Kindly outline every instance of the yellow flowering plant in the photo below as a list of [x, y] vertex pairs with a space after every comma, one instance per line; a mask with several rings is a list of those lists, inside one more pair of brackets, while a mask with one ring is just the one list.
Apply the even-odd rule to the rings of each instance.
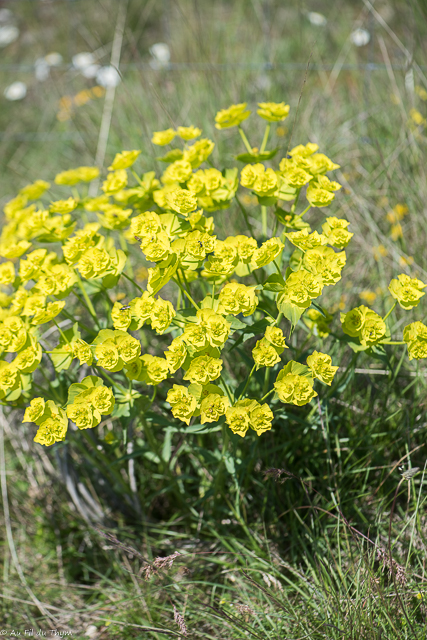
[[[283, 404], [299, 407], [311, 403], [325, 386], [332, 386], [338, 367], [329, 354], [313, 348], [329, 338], [376, 357], [384, 353], [385, 344], [407, 344], [410, 359], [427, 357], [427, 328], [419, 321], [406, 325], [402, 341], [392, 341], [388, 317], [397, 304], [405, 311], [417, 307], [427, 284], [403, 274], [391, 281], [389, 290], [396, 303], [384, 317], [363, 305], [341, 313], [342, 334], [332, 334], [333, 315], [319, 304], [319, 297], [340, 281], [346, 262], [346, 248], [353, 235], [348, 220], [324, 213], [341, 188], [330, 173], [339, 167], [311, 142], [283, 150], [283, 157], [272, 166], [278, 148], [267, 151], [272, 126], [288, 117], [289, 106], [283, 103], [258, 103], [257, 115], [268, 123], [259, 149], [252, 147], [241, 125], [252, 115], [246, 103], [233, 105], [217, 113], [214, 124], [219, 130], [237, 127], [247, 152], [235, 156], [241, 167], [213, 168], [210, 158], [215, 146], [195, 125], [153, 132], [153, 145], [178, 144], [161, 158], [164, 170], [140, 173], [135, 169], [141, 150], [124, 150], [113, 158], [98, 195], [90, 196], [86, 185], [101, 175], [97, 167], [80, 167], [59, 173], [51, 183], [40, 179], [25, 187], [4, 207], [5, 221], [0, 238], [0, 402], [10, 406], [26, 406], [24, 420], [38, 426], [34, 441], [47, 446], [64, 440], [71, 420], [72, 432], [96, 428], [106, 419], [120, 422], [124, 430], [131, 419], [142, 422], [149, 443], [154, 443], [147, 419], [158, 396], [157, 410], [190, 428], [223, 429], [225, 448], [230, 433], [243, 437], [252, 431], [259, 436], [270, 430]], [[232, 212], [236, 227], [242, 225], [238, 235], [218, 234], [224, 209]], [[297, 324], [308, 333], [302, 352], [293, 334]], [[248, 212], [243, 204], [246, 193], [258, 204], [258, 214]], [[306, 217], [315, 210], [319, 229], [312, 229]], [[135, 275], [143, 265], [147, 279]]]

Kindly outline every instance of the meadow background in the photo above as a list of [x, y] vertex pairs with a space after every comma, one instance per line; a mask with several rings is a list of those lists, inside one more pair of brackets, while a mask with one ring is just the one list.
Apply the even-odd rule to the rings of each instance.
[[[33, 444], [30, 429], [20, 424], [22, 412], [0, 414], [0, 461], [2, 500], [0, 620], [6, 634], [27, 629], [69, 632], [75, 638], [145, 638], [182, 637], [197, 638], [388, 639], [425, 638], [427, 626], [425, 472], [425, 367], [409, 362], [402, 346], [376, 363], [335, 347], [342, 368], [338, 382], [308, 411], [284, 410], [271, 433], [234, 447], [216, 487], [211, 487], [212, 472], [220, 463], [220, 433], [194, 435], [156, 414], [149, 416], [154, 441], [145, 433], [135, 433], [107, 444], [102, 431], [49, 450]], [[216, 111], [234, 102], [287, 101], [292, 113], [278, 132], [278, 144], [285, 154], [291, 133], [293, 144], [315, 141], [341, 167], [335, 178], [345, 186], [330, 210], [351, 221], [352, 239], [339, 297], [329, 302], [335, 312], [368, 302], [379, 314], [388, 310], [387, 284], [400, 272], [426, 279], [427, 6], [424, 0], [328, 0], [236, 0], [208, 2], [200, 0], [13, 0], [0, 2], [0, 8], [12, 11], [4, 22], [19, 28], [19, 38], [0, 49], [0, 205], [4, 205], [22, 186], [38, 178], [51, 180], [60, 169], [100, 162], [105, 168], [118, 150], [141, 148], [138, 171], [161, 170], [150, 132], [178, 125], [197, 125], [216, 142], [214, 165], [235, 166], [235, 130], [219, 132], [213, 126]], [[72, 64], [73, 55], [91, 51], [100, 65], [118, 65], [122, 80], [114, 90], [103, 91], [95, 78], [86, 78]], [[55, 51], [63, 57], [44, 80], [36, 79], [34, 62]], [[215, 214], [220, 233], [240, 232], [238, 210]], [[2, 91], [16, 81], [27, 83], [27, 95], [20, 101], [8, 101]], [[160, 41], [170, 46], [170, 63], [158, 64], [149, 49]], [[356, 28], [369, 31], [369, 43], [357, 47], [352, 36]], [[400, 312], [392, 332], [397, 336], [409, 320]], [[254, 141], [263, 134], [255, 121], [248, 128]], [[410, 481], [400, 475], [414, 467], [421, 469]], [[422, 300], [416, 318], [424, 320]], [[254, 209], [252, 224], [261, 227]]]

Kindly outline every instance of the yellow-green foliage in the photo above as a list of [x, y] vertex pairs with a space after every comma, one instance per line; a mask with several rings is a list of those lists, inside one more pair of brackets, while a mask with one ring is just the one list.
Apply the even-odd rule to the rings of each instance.
[[[244, 437], [250, 427], [259, 435], [272, 427], [273, 411], [265, 400], [274, 393], [275, 402], [305, 405], [316, 396], [315, 381], [331, 386], [337, 368], [328, 354], [315, 351], [307, 357], [307, 364], [282, 360], [288, 347], [281, 325], [285, 317], [293, 328], [302, 316], [311, 336], [328, 336], [331, 316], [313, 303], [327, 287], [337, 286], [346, 262], [345, 249], [352, 237], [347, 220], [328, 215], [317, 232], [305, 219], [310, 209], [330, 206], [341, 186], [326, 175], [339, 166], [318, 150], [318, 145], [310, 142], [293, 147], [272, 167], [277, 150], [266, 151], [272, 125], [288, 117], [288, 104], [259, 103], [258, 115], [268, 122], [260, 149], [252, 148], [240, 124], [251, 115], [245, 102], [220, 111], [215, 119], [218, 130], [237, 126], [247, 151], [237, 156], [244, 168], [215, 169], [209, 159], [215, 146], [195, 125], [155, 132], [151, 142], [164, 147], [179, 138], [181, 142], [160, 158], [167, 165], [161, 176], [152, 171], [140, 175], [132, 168], [141, 151], [133, 150], [117, 154], [102, 185], [103, 195], [88, 197], [86, 184], [100, 176], [97, 167], [81, 167], [59, 173], [53, 181], [65, 191], [61, 199], [49, 200], [50, 183], [39, 180], [25, 187], [3, 208], [6, 220], [0, 239], [0, 307], [0, 398], [3, 403], [30, 402], [23, 419], [39, 425], [35, 440], [47, 446], [65, 438], [69, 419], [80, 429], [95, 428], [104, 416], [118, 410], [115, 395], [122, 405], [139, 396], [140, 387], [162, 385], [174, 417], [187, 423], [198, 415], [202, 423], [225, 420], [232, 431]], [[342, 314], [343, 339], [357, 352], [392, 343], [386, 320], [364, 305]], [[70, 370], [68, 400], [61, 405], [38, 396], [33, 374], [48, 358], [58, 372]], [[235, 353], [224, 349], [249, 334], [260, 336], [252, 350], [253, 362], [243, 383], [235, 378], [234, 388], [224, 382], [223, 369], [233, 372]], [[427, 285], [404, 274], [390, 283], [390, 293], [404, 310], [416, 307]], [[249, 233], [219, 238], [215, 233], [215, 218], [235, 202], [244, 215]], [[427, 327], [415, 321], [403, 330], [410, 358], [427, 357]], [[252, 375], [259, 369], [282, 364], [278, 374], [259, 400], [245, 396]], [[145, 326], [159, 335], [171, 337], [164, 353], [143, 352], [140, 340], [131, 334]], [[136, 242], [149, 263], [145, 290], [135, 280], [128, 262], [130, 246]], [[248, 197], [260, 204], [264, 241], [255, 238], [244, 205]], [[125, 305], [117, 297], [123, 277], [132, 281], [139, 295]], [[58, 347], [47, 352], [42, 336], [47, 324], [56, 325], [60, 336]], [[72, 318], [76, 308], [86, 308], [84, 323], [77, 318], [72, 329], [62, 332], [60, 318]], [[277, 312], [274, 316], [263, 306], [263, 296], [275, 301]], [[95, 291], [103, 293], [103, 302], [96, 310], [89, 295]], [[288, 263], [284, 263], [283, 252], [287, 240], [294, 247]], [[274, 226], [272, 237], [267, 237], [267, 215]], [[159, 294], [169, 282], [167, 293]]]

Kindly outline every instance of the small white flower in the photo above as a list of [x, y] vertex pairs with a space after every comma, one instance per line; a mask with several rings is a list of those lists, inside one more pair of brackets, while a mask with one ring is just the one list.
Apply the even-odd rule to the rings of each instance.
[[58, 66], [62, 64], [63, 60], [63, 58], [61, 54], [57, 52], [52, 52], [48, 54], [47, 54], [44, 59], [49, 66]]
[[171, 56], [169, 46], [165, 43], [156, 43], [150, 47], [150, 52], [151, 56], [160, 62], [165, 64], [169, 62]]
[[116, 87], [122, 81], [118, 72], [114, 67], [110, 66], [104, 66], [99, 69], [96, 75], [96, 80], [98, 84], [106, 88], [111, 87]]
[[81, 70], [81, 74], [86, 78], [90, 79], [96, 77], [97, 74], [101, 67], [97, 64], [92, 64], [90, 65], [85, 67]]
[[6, 87], [3, 94], [6, 99], [11, 101], [15, 101], [23, 99], [27, 93], [27, 87], [25, 83], [20, 81], [17, 81]]
[[19, 36], [19, 30], [17, 26], [11, 25], [0, 26], [0, 47], [4, 47], [8, 45], [17, 40]]
[[367, 45], [370, 42], [371, 36], [369, 32], [366, 29], [358, 28], [351, 33], [350, 38], [351, 41], [355, 46], [360, 47]]
[[85, 636], [91, 638], [92, 638], [96, 635], [98, 630], [96, 626], [94, 625], [89, 625], [86, 630], [85, 632]]
[[324, 26], [327, 24], [327, 20], [325, 16], [323, 14], [316, 12], [307, 12], [307, 17], [310, 23], [315, 26]]
[[35, 62], [35, 76], [38, 81], [43, 82], [49, 77], [50, 73], [50, 68], [48, 63], [47, 63], [45, 58], [38, 58]]
[[151, 67], [156, 70], [168, 67], [170, 60], [171, 56], [169, 46], [165, 43], [157, 43], [152, 45], [149, 50], [152, 57], [150, 64]]
[[77, 54], [72, 57], [72, 63], [75, 69], [80, 71], [86, 67], [87, 67], [95, 63], [95, 59], [92, 53], [88, 52], [82, 52]]

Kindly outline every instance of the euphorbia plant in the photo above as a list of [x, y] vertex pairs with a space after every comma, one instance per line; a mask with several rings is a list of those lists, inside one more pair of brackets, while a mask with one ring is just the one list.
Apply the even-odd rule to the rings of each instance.
[[[341, 186], [327, 175], [339, 166], [318, 150], [318, 145], [310, 142], [283, 151], [283, 156], [273, 169], [278, 149], [267, 150], [272, 125], [288, 117], [288, 104], [259, 103], [258, 115], [268, 123], [259, 149], [252, 147], [241, 125], [251, 115], [246, 104], [234, 105], [216, 114], [217, 129], [237, 127], [247, 150], [235, 158], [245, 166], [217, 170], [210, 160], [215, 144], [193, 126], [154, 132], [152, 143], [161, 146], [171, 145], [177, 138], [182, 141], [159, 158], [167, 166], [159, 177], [154, 170], [141, 175], [132, 168], [141, 151], [124, 151], [115, 156], [98, 197], [87, 196], [87, 184], [100, 176], [97, 167], [81, 167], [57, 174], [54, 189], [43, 179], [25, 187], [4, 208], [6, 219], [0, 241], [1, 326], [0, 397], [2, 403], [17, 406], [30, 403], [23, 419], [38, 425], [35, 441], [48, 446], [65, 438], [70, 419], [79, 429], [95, 428], [107, 414], [125, 420], [130, 416], [142, 415], [153, 402], [158, 386], [174, 417], [188, 424], [197, 417], [202, 424], [220, 421], [243, 438], [251, 428], [258, 436], [271, 428], [275, 409], [282, 403], [306, 405], [317, 395], [315, 385], [331, 385], [338, 367], [327, 353], [313, 349], [304, 363], [291, 360], [288, 339], [301, 319], [308, 328], [308, 343], [316, 344], [330, 333], [331, 315], [316, 301], [328, 287], [338, 286], [346, 259], [345, 249], [351, 239], [347, 220], [327, 215], [318, 230], [312, 230], [307, 220], [312, 209], [325, 210]], [[363, 305], [342, 314], [343, 339], [356, 351], [377, 352], [392, 343], [386, 319]], [[426, 285], [417, 279], [402, 274], [390, 283], [390, 295], [405, 309], [416, 307]], [[410, 358], [427, 357], [427, 327], [416, 321], [403, 330]], [[238, 215], [244, 233], [218, 238], [214, 222], [232, 208]], [[252, 223], [243, 202], [249, 197], [259, 203], [259, 225]], [[142, 255], [151, 266], [146, 271], [146, 285], [141, 275]], [[52, 333], [59, 337], [52, 349], [46, 341]], [[259, 337], [250, 351], [244, 343], [252, 337]], [[143, 393], [147, 387], [155, 388], [150, 399]], [[293, 247], [286, 261], [284, 247]], [[56, 381], [52, 375], [53, 368], [60, 375]], [[61, 189], [62, 199], [53, 198]]]

